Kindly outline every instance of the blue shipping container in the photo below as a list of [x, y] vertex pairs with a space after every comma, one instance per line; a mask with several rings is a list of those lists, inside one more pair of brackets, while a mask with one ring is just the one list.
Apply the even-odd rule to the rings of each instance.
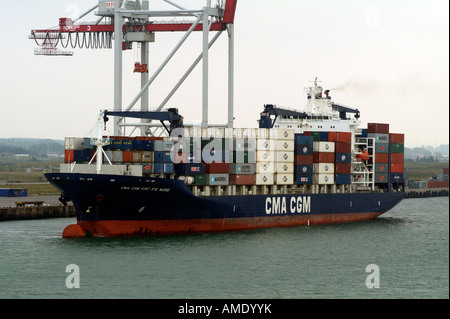
[[313, 147], [312, 145], [300, 144], [296, 144], [294, 148], [295, 154], [296, 155], [313, 155]]
[[4, 188], [0, 188], [0, 197], [26, 197], [27, 195], [27, 189], [22, 189]]
[[351, 175], [349, 174], [335, 174], [335, 184], [339, 185], [346, 184], [350, 184], [351, 182]]
[[122, 143], [122, 149], [125, 150], [129, 151], [133, 149], [133, 141], [131, 140], [123, 140]]
[[311, 174], [307, 175], [303, 174], [297, 174], [299, 175], [295, 175], [295, 183], [298, 185], [309, 185], [313, 184], [313, 175]]
[[308, 175], [313, 174], [313, 165], [295, 165], [294, 170], [294, 174], [297, 175]]
[[320, 141], [328, 141], [328, 132], [320, 132]]
[[335, 158], [335, 162], [338, 163], [351, 163], [351, 154], [349, 153], [336, 153]]
[[84, 149], [82, 150], [74, 150], [74, 161], [77, 162], [83, 162], [84, 160]]
[[174, 172], [174, 164], [172, 163], [164, 163], [164, 169], [163, 167], [164, 174], [173, 174]]
[[154, 163], [154, 173], [157, 174], [163, 174], [164, 168], [163, 163]]
[[295, 144], [300, 145], [313, 145], [313, 137], [311, 136], [307, 136], [300, 134], [295, 134]]
[[84, 149], [83, 154], [83, 161], [85, 162], [89, 162], [92, 158], [94, 153], [93, 149]]
[[404, 181], [404, 173], [390, 173], [389, 178], [389, 182], [394, 183], [403, 183]]
[[122, 150], [123, 145], [123, 141], [121, 140], [114, 139], [116, 140], [112, 140], [112, 149], [115, 150]]
[[190, 176], [197, 175], [206, 174], [206, 167], [204, 164], [198, 163], [188, 163], [184, 164], [179, 164], [175, 165], [175, 171], [177, 175], [186, 175]]
[[154, 162], [163, 163], [172, 163], [171, 156], [171, 152], [154, 152]]
[[133, 149], [136, 150], [143, 150], [144, 141], [142, 140], [134, 140], [133, 143]]
[[143, 143], [143, 150], [146, 151], [154, 151], [154, 141], [152, 140], [144, 140]]

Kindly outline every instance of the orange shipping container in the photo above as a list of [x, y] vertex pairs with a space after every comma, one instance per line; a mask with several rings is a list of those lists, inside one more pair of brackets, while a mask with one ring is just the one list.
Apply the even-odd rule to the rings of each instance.
[[443, 181], [438, 181], [438, 187], [441, 188], [447, 188], [448, 186], [448, 181], [442, 180]]
[[391, 163], [402, 163], [403, 165], [404, 161], [404, 154], [402, 153], [391, 153]]
[[254, 185], [255, 183], [255, 179], [254, 181], [255, 175], [229, 175], [230, 186], [231, 185]]
[[338, 132], [329, 132], [328, 135], [328, 141], [337, 141], [337, 136]]
[[[295, 155], [294, 160], [294, 164], [297, 165], [312, 165], [313, 163], [313, 155]], [[331, 153], [329, 154], [333, 154], [333, 155], [335, 154]]]
[[328, 135], [328, 141], [342, 142], [346, 142], [347, 143], [351, 142], [351, 132], [329, 132]]
[[133, 152], [131, 151], [123, 151], [122, 154], [122, 162], [126, 163], [130, 163], [133, 162]]
[[335, 155], [334, 153], [322, 152], [314, 152], [313, 155], [313, 162], [316, 163], [334, 163], [335, 159]]
[[390, 135], [390, 142], [393, 143], [404, 143], [404, 134], [400, 134], [392, 133]]
[[338, 142], [345, 142], [350, 143], [351, 141], [352, 133], [350, 132], [338, 132], [337, 141]]
[[404, 171], [404, 164], [402, 163], [391, 163], [391, 167], [390, 172], [393, 173], [403, 173]]
[[335, 173], [338, 174], [350, 174], [351, 172], [351, 164], [349, 163], [336, 163], [335, 166]]
[[389, 154], [387, 153], [376, 153], [375, 156], [375, 162], [378, 163], [388, 163], [389, 161]]
[[65, 161], [63, 161], [67, 164], [75, 162], [74, 161], [74, 150], [65, 150]]
[[351, 153], [351, 143], [345, 142], [335, 142], [335, 152], [338, 153]]
[[428, 184], [428, 188], [437, 188], [438, 186], [438, 181], [429, 181]]

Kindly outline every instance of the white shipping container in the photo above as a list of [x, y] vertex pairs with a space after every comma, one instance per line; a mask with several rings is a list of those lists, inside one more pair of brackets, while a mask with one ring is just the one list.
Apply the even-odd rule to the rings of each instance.
[[267, 150], [265, 151], [257, 151], [256, 154], [257, 154], [256, 158], [256, 162], [275, 162], [275, 152], [272, 152]]
[[275, 159], [277, 163], [293, 163], [294, 161], [295, 156], [293, 150], [292, 152], [279, 151], [275, 153], [277, 154], [276, 155]]
[[276, 172], [278, 173], [289, 174], [293, 174], [294, 172], [294, 163], [277, 163], [276, 166]]
[[295, 130], [293, 129], [272, 129], [270, 130], [271, 134], [271, 138], [273, 139], [282, 140], [294, 140], [295, 136]]
[[316, 152], [325, 152], [334, 153], [335, 151], [335, 142], [323, 141], [314, 141], [313, 144], [313, 151]]
[[276, 171], [276, 167], [274, 162], [270, 163], [258, 162], [256, 165], [256, 173], [275, 173]]
[[233, 150], [238, 151], [255, 151], [256, 149], [256, 139], [249, 138], [247, 139], [234, 139], [233, 141], [234, 145]]
[[85, 147], [85, 138], [70, 137], [66, 137], [65, 140], [65, 149], [68, 150], [83, 150]]
[[333, 174], [335, 170], [334, 163], [314, 163], [314, 173], [320, 173], [329, 174]]
[[290, 185], [294, 184], [294, 174], [283, 174], [277, 173], [276, 176], [276, 184], [279, 185]]
[[276, 140], [266, 139], [257, 139], [256, 148], [259, 151], [267, 150], [270, 151], [275, 151], [276, 149]]
[[233, 134], [234, 138], [238, 138], [240, 139], [244, 138], [244, 132], [243, 134], [244, 130], [241, 128], [234, 128], [233, 130]]
[[294, 151], [295, 143], [295, 141], [293, 140], [276, 140], [276, 149], [278, 152], [283, 151]]
[[274, 174], [268, 173], [269, 174], [261, 173], [255, 175], [255, 184], [258, 185], [273, 185], [274, 183]]
[[263, 128], [260, 128], [256, 129], [256, 134], [258, 139], [270, 139], [271, 135], [270, 136], [270, 132], [272, 129]]
[[[102, 171], [104, 174], [121, 175], [142, 176], [142, 165], [102, 165]], [[70, 172], [74, 173], [95, 174], [96, 172], [96, 164], [78, 164], [74, 165], [70, 164], [60, 164], [60, 172], [64, 173], [68, 173]]]
[[313, 176], [314, 184], [318, 184], [322, 185], [327, 184], [334, 184], [334, 174], [313, 174]]

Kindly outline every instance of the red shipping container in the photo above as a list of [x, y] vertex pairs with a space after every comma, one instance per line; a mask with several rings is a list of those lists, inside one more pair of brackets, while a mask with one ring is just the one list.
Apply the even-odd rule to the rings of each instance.
[[403, 165], [404, 161], [404, 154], [402, 153], [391, 153], [391, 163], [402, 163]]
[[438, 181], [438, 187], [441, 188], [447, 188], [448, 186], [448, 181], [445, 181], [441, 180], [443, 181]]
[[206, 170], [207, 174], [218, 173], [229, 173], [229, 164], [227, 163], [208, 163], [210, 164], [206, 164]]
[[351, 172], [351, 164], [349, 163], [336, 163], [335, 166], [335, 173], [338, 174], [350, 174]]
[[404, 164], [402, 163], [391, 163], [390, 172], [393, 173], [403, 173], [404, 171]]
[[438, 186], [438, 181], [429, 181], [428, 184], [428, 188], [437, 188]]
[[65, 150], [65, 158], [64, 163], [69, 164], [69, 163], [73, 163], [74, 161], [74, 150]]
[[388, 134], [389, 132], [389, 124], [375, 123], [368, 123], [368, 127], [367, 132], [370, 133], [381, 133]]
[[376, 153], [375, 156], [375, 162], [378, 163], [388, 163], [389, 161], [389, 154], [387, 153]]
[[449, 172], [449, 168], [443, 168], [443, 174], [447, 174], [448, 176]]
[[392, 133], [390, 135], [390, 142], [393, 143], [397, 143], [404, 144], [404, 134], [400, 134]]
[[328, 135], [328, 141], [337, 141], [337, 138], [338, 132], [329, 132]]
[[313, 155], [313, 162], [316, 163], [334, 163], [335, 159], [335, 155], [334, 153], [322, 152], [314, 152]]
[[255, 179], [254, 181], [255, 175], [229, 175], [229, 181], [230, 185], [254, 185], [255, 181]]
[[351, 132], [338, 132], [337, 138], [337, 142], [345, 142], [349, 143], [351, 142], [352, 134]]
[[294, 162], [295, 165], [312, 165], [313, 163], [313, 155], [295, 155]]
[[123, 151], [122, 154], [122, 162], [126, 163], [130, 163], [133, 162], [133, 152], [131, 151]]
[[351, 143], [345, 142], [335, 142], [335, 152], [338, 153], [351, 153]]
[[347, 143], [351, 142], [351, 132], [329, 132], [328, 135], [328, 141], [343, 142], [347, 142]]

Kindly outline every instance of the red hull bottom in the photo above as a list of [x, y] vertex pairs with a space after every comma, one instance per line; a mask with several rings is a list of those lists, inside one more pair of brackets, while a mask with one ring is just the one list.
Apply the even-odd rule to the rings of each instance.
[[67, 226], [63, 233], [63, 238], [97, 237], [142, 236], [184, 234], [235, 231], [254, 229], [281, 227], [289, 227], [351, 222], [374, 219], [384, 212], [374, 212], [372, 213], [356, 213], [334, 214], [284, 216], [278, 216], [247, 218], [217, 219], [189, 220], [139, 220], [135, 221], [125, 220], [91, 221], [79, 221], [78, 224]]

